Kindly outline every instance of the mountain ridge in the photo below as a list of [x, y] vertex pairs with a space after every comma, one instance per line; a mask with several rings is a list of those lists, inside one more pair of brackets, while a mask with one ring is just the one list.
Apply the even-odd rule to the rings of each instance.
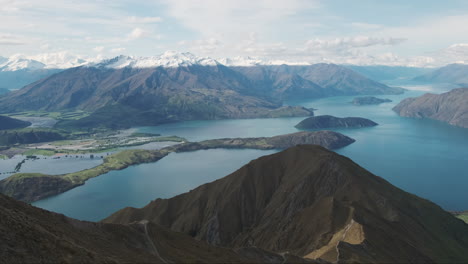
[[287, 251], [300, 256], [319, 258], [332, 262], [400, 263], [411, 262], [440, 262], [467, 261], [465, 250], [468, 245], [468, 226], [433, 203], [402, 191], [381, 178], [371, 174], [347, 158], [314, 145], [300, 145], [281, 152], [260, 158], [251, 162], [228, 176], [169, 199], [156, 199], [141, 209], [125, 208], [102, 220], [108, 223], [125, 223], [146, 219], [215, 245], [232, 246], [249, 245], [277, 252]]
[[[313, 115], [311, 110], [296, 106], [282, 106], [282, 100], [294, 98], [318, 98], [335, 95], [401, 93], [404, 89], [389, 87], [371, 80], [340, 66], [327, 64], [304, 66], [286, 66], [227, 67], [221, 64], [210, 66], [191, 64], [186, 66], [145, 68], [122, 67], [117, 69], [109, 68], [104, 65], [97, 67], [83, 66], [62, 71], [4, 96], [0, 98], [0, 112], [83, 110], [94, 113], [80, 120], [57, 123], [58, 127], [86, 128], [100, 126], [115, 128], [143, 125], [156, 125], [164, 123], [188, 120], [306, 116]], [[125, 119], [124, 116], [133, 116]]]

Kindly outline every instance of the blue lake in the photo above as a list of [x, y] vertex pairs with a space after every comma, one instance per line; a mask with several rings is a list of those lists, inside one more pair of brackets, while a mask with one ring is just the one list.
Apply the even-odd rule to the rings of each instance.
[[[338, 97], [287, 103], [317, 108], [316, 115], [330, 114], [341, 117], [356, 116], [368, 118], [380, 124], [376, 127], [360, 129], [342, 129], [336, 130], [357, 140], [354, 144], [335, 151], [349, 157], [366, 169], [407, 191], [431, 200], [448, 210], [468, 210], [468, 129], [454, 127], [440, 122], [399, 117], [390, 109], [403, 98], [421, 95], [423, 91], [410, 91], [402, 95], [380, 96], [379, 97], [393, 99], [392, 103], [368, 106], [355, 106], [349, 103], [355, 97]], [[246, 150], [228, 150], [218, 149], [175, 154], [171, 154], [167, 157], [155, 163], [134, 166], [121, 171], [114, 171], [88, 181], [85, 185], [51, 198], [34, 203], [34, 205], [80, 219], [98, 220], [121, 208], [128, 206], [140, 207], [157, 198], [167, 198], [188, 191], [201, 184], [206, 183], [229, 174], [249, 161], [263, 155], [270, 154], [274, 151]], [[196, 141], [215, 138], [272, 136], [299, 131], [293, 126], [305, 118], [280, 118], [274, 119], [220, 120], [182, 122], [153, 127], [141, 127], [139, 131], [181, 136], [191, 141]]]

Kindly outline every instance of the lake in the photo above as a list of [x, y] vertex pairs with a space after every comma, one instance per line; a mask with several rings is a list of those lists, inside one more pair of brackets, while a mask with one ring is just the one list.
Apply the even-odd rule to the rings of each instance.
[[[421, 95], [424, 91], [409, 91], [402, 95], [377, 96], [392, 99], [392, 103], [368, 106], [355, 106], [349, 103], [355, 97], [336, 97], [314, 100], [287, 102], [292, 105], [301, 105], [317, 109], [316, 115], [330, 114], [341, 117], [354, 116], [368, 118], [378, 123], [377, 127], [358, 129], [339, 129], [335, 130], [356, 139], [355, 143], [335, 151], [352, 159], [366, 169], [405, 190], [431, 200], [448, 210], [468, 210], [468, 129], [458, 128], [434, 120], [422, 120], [400, 117], [390, 109], [403, 98]], [[34, 205], [80, 219], [91, 220], [99, 220], [117, 210], [127, 206], [140, 207], [157, 198], [167, 198], [190, 190], [199, 185], [227, 175], [251, 160], [275, 151], [217, 149], [184, 153], [172, 154], [156, 163], [133, 166], [121, 171], [114, 171], [90, 180], [84, 185], [62, 194], [42, 201], [37, 201]], [[180, 136], [192, 141], [196, 141], [215, 138], [272, 136], [299, 131], [293, 126], [305, 118], [279, 118], [269, 119], [219, 120], [181, 122], [152, 127], [140, 127], [138, 131]]]

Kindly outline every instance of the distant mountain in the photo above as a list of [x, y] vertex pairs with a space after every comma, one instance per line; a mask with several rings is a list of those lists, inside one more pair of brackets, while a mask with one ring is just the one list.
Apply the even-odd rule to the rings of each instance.
[[349, 117], [341, 118], [328, 115], [320, 115], [322, 116], [317, 116], [306, 118], [299, 123], [294, 127], [301, 129], [318, 129], [339, 128], [356, 128], [377, 126], [378, 124], [368, 119], [357, 117]]
[[31, 122], [28, 122], [17, 119], [11, 118], [12, 117], [2, 116], [0, 114], [0, 130], [13, 129], [22, 128], [27, 127], [31, 125]]
[[20, 69], [22, 70], [10, 71], [0, 71], [0, 85], [6, 89], [19, 89], [27, 85], [39, 80], [50, 76], [63, 70], [60, 69], [36, 69], [38, 70]]
[[306, 66], [297, 66], [279, 65], [243, 67], [227, 67], [214, 59], [197, 57], [189, 53], [169, 53], [153, 57], [136, 57], [122, 56], [85, 66], [69, 69], [31, 84], [19, 90], [0, 98], [0, 112], [15, 112], [29, 110], [57, 111], [75, 109], [95, 112], [83, 120], [73, 121], [57, 124], [68, 127], [94, 127], [98, 125], [109, 127], [141, 125], [152, 125], [183, 120], [270, 117], [297, 116], [311, 115], [312, 111], [298, 107], [282, 107], [282, 100], [298, 98], [320, 98], [325, 96], [367, 94], [387, 94], [402, 93], [403, 89], [390, 87], [364, 77], [346, 68], [330, 64], [321, 64]]
[[369, 78], [378, 81], [396, 81], [398, 80], [403, 81], [407, 81], [424, 74], [434, 71], [434, 69], [430, 68], [409, 67], [401, 66], [393, 66], [375, 65], [369, 66], [347, 65], [342, 65], [348, 68]]
[[414, 78], [413, 81], [424, 82], [447, 83], [453, 84], [457, 84], [461, 87], [468, 86], [468, 64], [450, 64], [446, 66], [438, 69], [434, 71]]
[[46, 77], [59, 72], [65, 69], [79, 66], [90, 63], [84, 59], [64, 53], [56, 53], [54, 54], [46, 54], [29, 57], [21, 55], [15, 55], [8, 58], [0, 57], [0, 87], [11, 89], [18, 89]]
[[301, 145], [253, 161], [230, 175], [170, 199], [157, 199], [140, 209], [126, 208], [108, 217], [102, 222], [126, 224], [145, 219], [176, 231], [190, 235], [196, 239], [225, 247], [239, 247], [250, 246], [276, 252], [286, 252], [312, 259], [320, 259], [335, 263], [459, 263], [468, 261], [468, 225], [433, 203], [400, 190], [381, 178], [373, 175], [347, 158], [318, 146], [310, 145]]
[[460, 88], [458, 89], [454, 89], [448, 92], [439, 95], [435, 94], [428, 94], [415, 98], [406, 98], [392, 109], [401, 116], [420, 118], [429, 118], [445, 122], [457, 126], [468, 128], [468, 88]]
[[174, 232], [150, 222], [144, 221], [127, 225], [122, 225], [95, 223], [75, 220], [62, 215], [46, 211], [12, 199], [0, 194], [0, 258], [2, 263], [258, 263], [305, 262], [304, 259], [287, 254], [281, 255], [254, 248], [230, 249], [212, 246], [204, 242], [198, 241], [186, 235]]
[[0, 96], [6, 94], [10, 92], [10, 90], [5, 88], [0, 88]]
[[244, 67], [231, 67], [235, 70], [241, 73], [254, 82], [256, 89], [261, 93], [273, 93], [272, 96], [283, 99], [296, 99], [317, 98], [331, 96], [374, 94], [394, 94], [403, 93], [404, 90], [400, 88], [390, 87], [367, 78], [353, 71], [339, 65], [321, 63], [312, 65], [279, 65]]

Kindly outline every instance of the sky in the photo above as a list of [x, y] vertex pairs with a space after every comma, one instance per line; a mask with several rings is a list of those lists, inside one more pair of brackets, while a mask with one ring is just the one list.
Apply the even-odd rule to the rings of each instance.
[[450, 63], [468, 63], [468, 1], [464, 0], [352, 0], [184, 0], [79, 0], [0, 0], [0, 56], [7, 57], [22, 55], [38, 59], [60, 58], [65, 59], [80, 56], [86, 58], [110, 58], [121, 54], [139, 56], [152, 56], [171, 50], [216, 58], [247, 56], [262, 58], [268, 60], [280, 60], [315, 63], [322, 62], [367, 65], [397, 65], [427, 67], [441, 66]]

